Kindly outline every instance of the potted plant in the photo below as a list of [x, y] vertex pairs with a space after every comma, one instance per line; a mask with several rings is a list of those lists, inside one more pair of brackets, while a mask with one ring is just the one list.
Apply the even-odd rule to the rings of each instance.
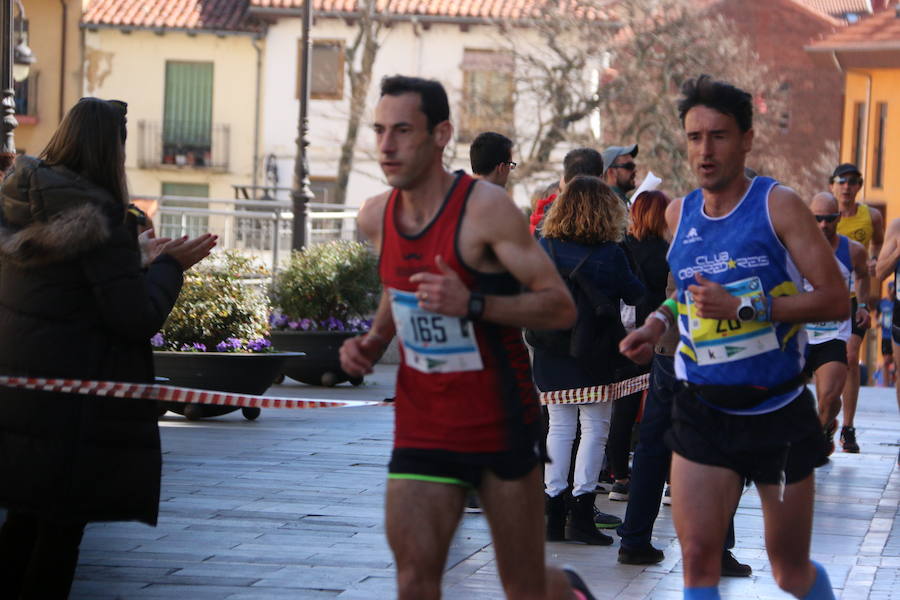
[[[166, 378], [171, 385], [248, 394], [262, 394], [282, 372], [282, 366], [289, 354], [275, 352], [268, 338], [270, 305], [264, 286], [257, 282], [268, 275], [265, 268], [248, 258], [234, 252], [225, 252], [202, 262], [186, 273], [181, 293], [162, 330], [151, 341], [155, 348], [154, 361], [157, 375]], [[234, 411], [234, 407], [208, 405], [168, 403], [163, 407], [191, 418], [219, 415]], [[259, 408], [242, 408], [244, 416], [252, 420], [259, 415]]]
[[335, 241], [292, 252], [287, 265], [276, 274], [271, 289], [272, 302], [276, 308], [271, 320], [271, 340], [277, 349], [305, 352], [302, 360], [287, 360], [284, 374], [304, 383], [330, 386], [348, 380], [354, 385], [362, 384], [362, 378], [352, 378], [341, 370], [338, 352], [343, 340], [368, 330], [371, 322], [366, 317], [376, 310], [381, 291], [377, 268], [377, 259], [363, 243], [349, 241]]

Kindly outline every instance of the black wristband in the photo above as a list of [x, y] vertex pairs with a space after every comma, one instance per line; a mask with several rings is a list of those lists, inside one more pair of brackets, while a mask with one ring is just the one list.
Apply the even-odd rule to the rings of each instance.
[[473, 321], [479, 320], [483, 315], [485, 308], [485, 295], [476, 291], [471, 291], [467, 309], [466, 319]]

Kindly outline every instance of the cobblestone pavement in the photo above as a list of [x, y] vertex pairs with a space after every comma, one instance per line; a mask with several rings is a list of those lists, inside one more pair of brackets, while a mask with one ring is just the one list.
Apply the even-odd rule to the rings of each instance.
[[[72, 597], [91, 600], [168, 598], [207, 599], [386, 599], [395, 596], [393, 559], [385, 540], [382, 523], [385, 468], [391, 445], [393, 408], [383, 406], [305, 410], [264, 410], [257, 422], [246, 421], [237, 413], [193, 423], [171, 413], [161, 420], [164, 468], [159, 526], [154, 528], [134, 523], [91, 524], [86, 532]], [[828, 566], [834, 587], [847, 599], [900, 599], [900, 470], [896, 466], [900, 419], [892, 390], [864, 388], [857, 417], [861, 455], [835, 454], [830, 464], [819, 470], [813, 544], [813, 557]], [[616, 548], [557, 543], [547, 545], [548, 561], [576, 566], [600, 599], [681, 599], [681, 561], [669, 508], [661, 509], [653, 544], [665, 551], [666, 560], [649, 568], [617, 564]], [[444, 585], [445, 599], [502, 598], [487, 525], [481, 514], [465, 514], [451, 548]], [[737, 557], [755, 569], [752, 578], [722, 580], [722, 597], [738, 599], [787, 598], [775, 585], [764, 551], [760, 504], [754, 489], [745, 492], [736, 517]], [[271, 389], [271, 394], [312, 398], [382, 399], [391, 396], [395, 367], [383, 366], [361, 387], [316, 388], [289, 382]], [[623, 516], [625, 504], [598, 497], [599, 509]]]

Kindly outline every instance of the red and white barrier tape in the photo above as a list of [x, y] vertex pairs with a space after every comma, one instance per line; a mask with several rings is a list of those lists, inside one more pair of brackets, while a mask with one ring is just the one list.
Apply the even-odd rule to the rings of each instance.
[[547, 392], [540, 392], [540, 402], [545, 405], [566, 404], [587, 404], [612, 401], [649, 388], [649, 374], [644, 374], [636, 377], [612, 384]]
[[122, 398], [132, 398], [181, 403], [190, 403], [231, 406], [243, 408], [273, 408], [296, 409], [334, 407], [351, 407], [381, 405], [376, 401], [330, 400], [324, 399], [304, 399], [249, 395], [155, 384], [124, 383], [106, 381], [0, 376], [0, 387], [17, 388], [40, 391]]

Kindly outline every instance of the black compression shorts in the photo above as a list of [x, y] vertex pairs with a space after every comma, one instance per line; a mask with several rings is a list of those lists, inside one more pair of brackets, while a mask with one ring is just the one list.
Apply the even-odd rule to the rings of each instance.
[[807, 347], [807, 358], [805, 370], [808, 376], [812, 376], [821, 366], [829, 362], [837, 362], [847, 365], [847, 357], [846, 342], [839, 339], [829, 340], [829, 341], [817, 344], [809, 344]]
[[727, 468], [737, 473], [743, 478], [762, 484], [778, 484], [783, 480], [789, 484], [803, 480], [818, 466], [827, 463], [825, 439], [812, 394], [805, 387], [803, 392], [787, 406], [772, 412], [758, 415], [733, 415], [715, 409], [699, 401], [690, 390], [684, 389], [676, 395], [672, 415], [672, 427], [665, 436], [666, 442], [673, 451], [692, 462]]
[[394, 448], [389, 465], [389, 479], [407, 479], [448, 484], [477, 489], [480, 485], [485, 469], [493, 472], [498, 478], [506, 480], [520, 479], [530, 472], [540, 461], [537, 449], [529, 453], [512, 451], [493, 453], [464, 453], [434, 449]]

